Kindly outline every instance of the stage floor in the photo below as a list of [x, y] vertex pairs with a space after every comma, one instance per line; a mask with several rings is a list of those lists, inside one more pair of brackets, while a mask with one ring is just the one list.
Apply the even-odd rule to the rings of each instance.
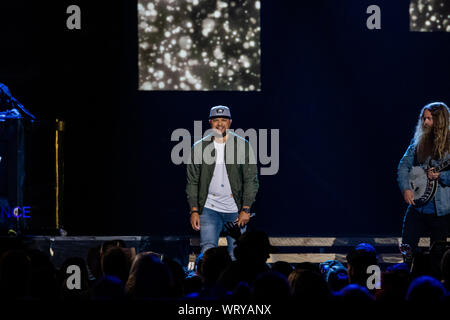
[[[200, 253], [199, 238], [187, 236], [101, 236], [24, 236], [23, 238], [27, 244], [48, 254], [57, 269], [68, 257], [81, 257], [86, 259], [88, 250], [94, 247], [98, 247], [105, 241], [120, 239], [124, 241], [127, 247], [134, 247], [137, 253], [145, 251], [151, 251], [163, 254], [174, 259], [187, 268], [192, 269], [196, 256]], [[328, 260], [337, 260], [345, 263], [347, 253], [358, 244], [364, 242], [373, 245], [377, 252], [380, 264], [391, 264], [403, 262], [402, 257], [398, 249], [401, 238], [395, 237], [270, 237], [271, 244], [279, 248], [279, 253], [271, 254], [268, 263], [273, 263], [277, 261], [285, 261], [293, 264], [305, 262], [319, 263]], [[429, 246], [429, 238], [421, 238], [419, 246], [425, 249]], [[226, 238], [222, 237], [219, 240], [219, 246], [226, 246], [227, 242]], [[11, 239], [6, 236], [2, 239]]]

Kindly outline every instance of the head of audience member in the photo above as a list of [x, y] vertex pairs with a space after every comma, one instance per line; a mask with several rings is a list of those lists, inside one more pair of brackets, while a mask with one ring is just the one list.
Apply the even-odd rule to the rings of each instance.
[[409, 286], [406, 296], [406, 300], [419, 303], [426, 303], [437, 302], [441, 300], [445, 296], [446, 292], [445, 288], [439, 281], [432, 277], [428, 276], [420, 276], [412, 281]]
[[336, 260], [328, 260], [319, 264], [320, 272], [326, 279], [328, 272], [330, 268], [334, 266], [338, 266], [342, 267], [344, 266], [340, 261]]
[[410, 283], [410, 275], [409, 268], [408, 264], [404, 263], [400, 263], [389, 267], [382, 273], [381, 278], [381, 289], [376, 292], [376, 301], [388, 301], [393, 302], [397, 301], [399, 302], [405, 300], [407, 290]]
[[450, 292], [450, 249], [446, 251], [442, 257], [440, 266], [441, 270], [441, 274], [443, 283], [448, 292], [449, 290]]
[[217, 282], [219, 277], [225, 269], [229, 266], [232, 261], [226, 247], [214, 247], [205, 251], [203, 256], [200, 273], [203, 277], [205, 286], [208, 287], [213, 285]]
[[91, 296], [92, 300], [120, 300], [125, 298], [125, 289], [123, 281], [117, 277], [113, 275], [105, 275], [98, 280], [94, 285], [92, 289], [92, 294]]
[[129, 273], [130, 267], [130, 263], [126, 255], [121, 247], [115, 246], [117, 247], [109, 247], [103, 254], [101, 258], [101, 266], [103, 275], [114, 276], [120, 279], [124, 283], [127, 281]]
[[158, 299], [169, 298], [173, 296], [173, 278], [168, 267], [160, 261], [160, 256], [150, 252], [143, 252], [136, 255], [131, 268], [128, 280], [126, 284], [126, 293], [130, 298], [139, 299]]
[[286, 276], [278, 272], [274, 271], [269, 271], [259, 275], [256, 279], [253, 286], [253, 299], [256, 301], [287, 301], [290, 297], [290, 287]]
[[342, 289], [349, 284], [348, 276], [348, 272], [346, 268], [338, 261], [333, 261], [335, 262], [328, 264], [331, 265], [327, 268], [326, 273], [323, 274], [327, 283], [329, 290], [333, 293], [339, 292]]
[[367, 288], [357, 284], [349, 284], [340, 291], [338, 295], [343, 301], [350, 302], [362, 303], [374, 301], [374, 298]]
[[0, 294], [2, 299], [26, 299], [30, 298], [31, 290], [30, 291], [31, 277], [31, 265], [30, 258], [24, 250], [10, 250], [3, 254], [0, 259]]
[[243, 262], [251, 264], [265, 264], [271, 253], [277, 252], [276, 248], [270, 244], [269, 238], [265, 232], [257, 230], [248, 230], [240, 236], [236, 241], [236, 247], [234, 250], [234, 254], [237, 260]]
[[180, 263], [179, 263], [173, 259], [165, 255], [164, 254], [162, 261], [167, 267], [168, 267], [173, 279], [173, 291], [174, 297], [175, 297], [179, 298], [183, 296], [183, 285], [185, 277], [185, 272], [183, 268]]
[[45, 254], [41, 251], [36, 249], [28, 250], [28, 256], [30, 257], [31, 267], [31, 295], [33, 298], [48, 299], [55, 299], [57, 296], [57, 284], [56, 279], [57, 275], [57, 271], [50, 260], [49, 256]]
[[109, 240], [102, 243], [100, 250], [100, 255], [102, 255], [107, 252], [109, 248], [115, 247], [126, 248], [126, 246], [125, 242], [121, 239], [116, 239], [114, 240]]
[[276, 262], [272, 264], [271, 269], [272, 271], [281, 273], [282, 274], [287, 278], [289, 277], [290, 273], [294, 270], [293, 266], [289, 263], [285, 261], [276, 261]]
[[377, 256], [374, 247], [369, 244], [365, 243], [361, 243], [348, 253], [346, 259], [347, 257], [349, 283], [358, 284], [362, 286], [365, 286], [370, 275], [367, 271], [369, 266], [377, 265]]
[[330, 297], [330, 292], [325, 281], [320, 273], [314, 272], [310, 270], [295, 269], [290, 275], [288, 279], [291, 289], [293, 299], [297, 301], [311, 301], [316, 302], [327, 301]]
[[192, 274], [187, 275], [183, 282], [183, 296], [189, 296], [195, 294], [197, 294], [202, 290], [203, 286], [203, 281], [202, 277], [201, 277], [195, 273], [190, 273]]
[[234, 255], [236, 259], [224, 270], [219, 279], [218, 282], [220, 286], [229, 291], [234, 291], [240, 282], [245, 282], [251, 287], [259, 274], [271, 270], [266, 261], [270, 256], [270, 252], [275, 252], [276, 250], [270, 243], [267, 234], [261, 231], [252, 230], [248, 230], [236, 240], [236, 247], [234, 250]]
[[83, 258], [79, 257], [72, 257], [65, 260], [59, 270], [57, 283], [60, 293], [60, 297], [64, 300], [85, 300], [89, 299], [90, 292], [89, 287], [89, 277], [87, 267], [85, 262]]

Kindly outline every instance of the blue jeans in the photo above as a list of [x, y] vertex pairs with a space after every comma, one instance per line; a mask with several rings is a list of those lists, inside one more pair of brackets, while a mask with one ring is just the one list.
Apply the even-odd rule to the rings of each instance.
[[[238, 212], [230, 213], [224, 213], [213, 210], [208, 208], [204, 208], [200, 217], [200, 240], [201, 252], [204, 253], [207, 249], [218, 246], [219, 237], [222, 230], [226, 222], [232, 222], [236, 220], [239, 214]], [[235, 260], [234, 253], [235, 243], [235, 239], [229, 236], [227, 236], [228, 251], [232, 259]], [[241, 228], [241, 233], [245, 232], [246, 226], [243, 228]]]

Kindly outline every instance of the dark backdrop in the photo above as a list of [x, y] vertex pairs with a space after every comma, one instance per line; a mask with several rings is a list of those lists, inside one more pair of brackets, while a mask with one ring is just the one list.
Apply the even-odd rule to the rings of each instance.
[[[218, 104], [230, 105], [235, 128], [280, 128], [280, 169], [276, 176], [260, 176], [261, 187], [254, 208], [257, 216], [252, 223], [272, 235], [399, 235], [405, 206], [396, 184], [396, 167], [411, 138], [420, 108], [429, 101], [440, 100], [450, 103], [450, 33], [409, 33], [409, 0], [367, 0], [262, 1], [261, 16], [262, 92], [138, 92], [137, 1], [56, 1], [52, 4], [40, 1], [1, 1], [0, 82], [6, 83], [17, 98], [40, 119], [63, 118], [67, 124], [65, 135], [65, 197], [63, 222], [70, 234], [155, 234], [174, 235], [194, 233], [189, 226], [188, 208], [185, 196], [185, 167], [172, 164], [169, 154], [175, 143], [170, 141], [172, 130], [185, 127], [193, 133], [193, 120], [202, 120], [205, 129], [210, 106]], [[82, 31], [66, 30], [66, 7], [78, 3], [82, 12]], [[382, 30], [372, 31], [366, 28], [366, 9], [371, 3], [381, 6]]]

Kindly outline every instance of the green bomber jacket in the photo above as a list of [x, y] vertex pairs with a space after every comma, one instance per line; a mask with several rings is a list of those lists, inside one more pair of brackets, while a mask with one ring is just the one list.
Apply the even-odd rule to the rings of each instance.
[[[251, 206], [255, 200], [256, 195], [259, 187], [257, 166], [255, 155], [251, 146], [247, 140], [231, 131], [228, 131], [229, 135], [225, 143], [225, 149], [224, 153], [225, 163], [233, 197], [239, 210], [244, 206]], [[193, 145], [187, 166], [187, 183], [186, 188], [187, 198], [190, 208], [195, 207], [199, 208], [200, 215], [207, 199], [209, 187], [215, 168], [215, 150], [213, 140], [214, 140], [213, 133], [198, 141]]]

